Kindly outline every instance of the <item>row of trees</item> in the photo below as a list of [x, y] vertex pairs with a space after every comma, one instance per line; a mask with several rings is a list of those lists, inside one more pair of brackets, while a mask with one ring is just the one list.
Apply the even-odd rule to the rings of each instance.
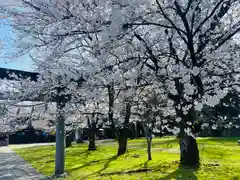
[[[196, 118], [196, 111], [202, 111], [203, 105], [214, 106], [231, 90], [239, 91], [239, 44], [237, 35], [240, 30], [240, 22], [238, 9], [240, 5], [239, 0], [213, 0], [209, 1], [197, 0], [123, 0], [119, 1], [103, 0], [9, 0], [1, 4], [1, 11], [10, 21], [17, 33], [18, 41], [18, 56], [28, 52], [32, 58], [39, 75], [37, 82], [32, 82], [28, 79], [20, 80], [20, 85], [15, 85], [21, 98], [35, 98], [40, 95], [44, 97], [44, 102], [56, 101], [57, 105], [57, 138], [57, 154], [56, 164], [63, 164], [64, 150], [64, 115], [70, 112], [67, 107], [69, 103], [74, 111], [93, 103], [98, 106], [103, 106], [103, 113], [107, 112], [108, 120], [115, 129], [119, 145], [118, 155], [123, 154], [126, 150], [127, 139], [125, 134], [132, 112], [140, 119], [144, 119], [143, 123], [149, 128], [145, 128], [146, 137], [149, 137], [150, 129], [161, 122], [171, 131], [178, 135], [180, 148], [180, 160], [183, 165], [195, 166], [199, 165], [199, 154], [196, 141], [194, 137], [194, 128], [198, 122]], [[151, 99], [149, 95], [154, 96], [158, 103], [145, 103]], [[94, 129], [96, 124], [93, 117], [89, 125]], [[61, 174], [64, 168], [60, 167], [55, 174]], [[115, 122], [116, 117], [121, 120], [119, 125]], [[93, 112], [96, 119], [98, 113]], [[169, 117], [176, 116], [175, 120]], [[148, 139], [149, 145], [152, 139]]]

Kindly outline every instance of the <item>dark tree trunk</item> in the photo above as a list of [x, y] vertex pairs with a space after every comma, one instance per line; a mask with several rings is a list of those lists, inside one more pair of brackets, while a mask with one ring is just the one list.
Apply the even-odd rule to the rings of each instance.
[[199, 156], [199, 152], [196, 140], [194, 137], [190, 136], [183, 136], [185, 137], [180, 137], [179, 143], [180, 147], [180, 164], [186, 166], [192, 167], [195, 168], [199, 166], [199, 160], [200, 162]]
[[[95, 142], [96, 130], [97, 132], [96, 125], [97, 125], [95, 121], [93, 120], [92, 121], [91, 123], [89, 117], [88, 119], [88, 129], [89, 127], [88, 131], [89, 130], [88, 134], [88, 138], [89, 142], [88, 149], [89, 151], [96, 150], [97, 148]], [[92, 116], [92, 120], [93, 119], [95, 114], [93, 112]]]
[[69, 133], [66, 137], [66, 142], [65, 140], [66, 144], [66, 147], [70, 147], [72, 144], [72, 140], [73, 138], [72, 133]]
[[115, 95], [114, 86], [114, 82], [111, 82], [108, 86], [108, 91], [109, 105], [108, 116], [110, 124], [111, 123], [113, 123], [113, 116], [114, 102], [114, 93]]
[[[192, 136], [186, 134], [184, 130], [186, 127], [186, 122], [192, 122], [193, 125], [196, 116], [194, 108], [191, 108], [187, 114], [185, 114], [179, 110], [176, 110], [177, 114], [177, 116], [181, 118], [182, 120], [179, 125], [180, 125], [180, 132], [178, 136], [179, 140], [180, 152], [180, 165], [189, 166], [187, 167], [196, 168], [198, 167], [200, 163], [199, 152], [197, 143], [196, 139]], [[192, 126], [188, 127], [191, 128], [191, 127]]]
[[128, 135], [127, 137], [128, 131], [127, 133], [128, 129], [129, 121], [131, 113], [131, 105], [128, 101], [126, 104], [125, 118], [124, 121], [124, 126], [123, 128], [119, 130], [118, 143], [119, 147], [118, 148], [118, 155], [122, 155], [122, 154], [126, 153], [127, 149], [127, 141]]
[[141, 123], [137, 121], [136, 126], [136, 132], [137, 130], [136, 134], [137, 132], [137, 136], [139, 139], [142, 135], [141, 131], [142, 133], [142, 128]]
[[108, 119], [110, 124], [111, 122], [111, 127], [114, 131], [113, 135], [114, 135], [117, 140], [119, 135], [118, 132], [118, 131], [115, 125], [114, 119], [113, 119], [114, 101], [115, 93], [114, 86], [114, 82], [111, 82], [108, 86], [108, 96], [109, 100]]
[[151, 150], [152, 138], [153, 137], [149, 137], [147, 140], [147, 148], [148, 156], [148, 160], [152, 160]]
[[95, 142], [95, 133], [93, 132], [92, 131], [89, 137], [89, 141], [88, 150], [90, 151], [98, 149], [97, 148]]
[[151, 151], [152, 137], [152, 133], [149, 127], [142, 123], [141, 122], [143, 129], [146, 139], [147, 143], [147, 149], [148, 157], [148, 161], [151, 160], [152, 160]]
[[135, 124], [134, 123], [130, 123], [129, 134], [129, 138], [131, 139], [135, 139], [136, 137]]
[[127, 149], [127, 136], [126, 129], [122, 129], [122, 131], [121, 129], [119, 133], [118, 144], [118, 155], [121, 155], [126, 153]]

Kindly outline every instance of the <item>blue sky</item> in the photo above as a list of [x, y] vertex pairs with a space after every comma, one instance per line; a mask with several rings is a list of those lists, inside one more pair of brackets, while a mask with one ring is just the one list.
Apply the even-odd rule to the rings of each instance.
[[1, 44], [0, 51], [0, 67], [15, 69], [21, 70], [25, 70], [29, 71], [32, 69], [31, 66], [31, 60], [29, 56], [27, 55], [11, 60], [8, 59], [3, 57], [4, 56], [10, 52], [13, 52], [14, 50], [11, 40], [11, 38], [14, 38], [14, 32], [12, 32], [12, 28], [10, 26], [6, 25], [5, 26], [6, 22], [5, 20], [0, 20], [0, 40]]

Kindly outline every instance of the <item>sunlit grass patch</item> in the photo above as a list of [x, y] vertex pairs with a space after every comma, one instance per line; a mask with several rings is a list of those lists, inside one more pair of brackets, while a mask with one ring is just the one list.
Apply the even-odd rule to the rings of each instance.
[[[152, 161], [147, 161], [146, 145], [146, 141], [144, 138], [133, 140], [129, 140], [128, 144], [129, 148], [127, 153], [119, 157], [116, 156], [117, 150], [117, 142], [98, 144], [98, 149], [95, 151], [87, 151], [87, 144], [75, 144], [71, 147], [66, 149], [66, 163], [65, 165], [68, 176], [65, 180], [86, 179], [114, 179], [118, 180], [124, 179], [129, 180], [156, 179], [173, 179], [192, 180], [199, 179], [210, 180], [214, 179], [219, 180], [240, 180], [240, 146], [237, 145], [237, 138], [199, 138], [198, 140], [201, 165], [199, 169], [195, 170], [183, 168], [179, 168], [179, 152], [178, 141], [172, 137], [165, 138], [154, 138], [152, 145]], [[16, 149], [16, 152], [21, 156], [40, 172], [46, 175], [52, 175], [54, 172], [54, 160], [55, 146], [47, 146], [45, 147], [38, 147], [32, 148]]]

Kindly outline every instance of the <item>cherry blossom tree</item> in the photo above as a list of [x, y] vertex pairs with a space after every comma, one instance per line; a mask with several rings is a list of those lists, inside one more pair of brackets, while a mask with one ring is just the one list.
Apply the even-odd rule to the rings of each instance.
[[[174, 108], [170, 106], [169, 105], [168, 98], [164, 97], [157, 93], [157, 92], [151, 85], [145, 87], [139, 88], [134, 99], [135, 102], [133, 107], [132, 114], [132, 118], [134, 122], [136, 122], [140, 123], [147, 142], [147, 146], [148, 160], [152, 160], [151, 149], [152, 138], [154, 134], [154, 132], [157, 132], [163, 134], [164, 130], [175, 135], [179, 133], [178, 129], [175, 127], [174, 129], [176, 116], [174, 113]], [[171, 116], [168, 115], [171, 114]]]
[[[57, 137], [56, 142], [57, 146], [56, 151], [56, 160], [55, 175], [61, 175], [64, 171], [64, 111], [66, 102], [70, 99], [71, 90], [76, 90], [76, 85], [71, 80], [85, 73], [91, 70], [93, 74], [98, 71], [100, 63], [93, 63], [87, 58], [89, 49], [88, 48], [91, 38], [89, 34], [91, 34], [86, 25], [85, 30], [80, 30], [75, 37], [74, 33], [78, 32], [77, 27], [75, 22], [71, 22], [77, 14], [81, 14], [82, 20], [80, 18], [78, 23], [88, 25], [82, 22], [87, 22], [88, 18], [84, 18], [86, 11], [82, 11], [73, 7], [70, 1], [32, 1], [19, 0], [15, 1], [4, 1], [1, 5], [1, 11], [11, 20], [11, 24], [17, 32], [17, 39], [16, 43], [18, 50], [13, 56], [18, 56], [29, 53], [33, 60], [37, 68], [37, 71], [41, 73], [39, 80], [35, 83], [29, 82], [21, 83], [21, 96], [25, 98], [42, 95], [45, 101], [51, 101], [54, 99], [57, 103], [57, 110], [58, 108], [56, 127]], [[88, 9], [86, 2], [75, 1], [80, 8]], [[81, 69], [81, 73], [74, 73], [70, 70], [78, 70]], [[85, 50], [83, 53], [77, 53], [80, 51]], [[68, 34], [70, 30], [74, 32], [72, 33]], [[84, 47], [87, 49], [80, 49], [80, 47]], [[71, 57], [71, 62], [67, 61]], [[91, 18], [93, 15], [94, 14], [89, 14]], [[72, 74], [75, 76], [71, 78]]]
[[201, 110], [203, 104], [214, 105], [225, 96], [230, 88], [238, 89], [239, 81], [239, 45], [236, 41], [236, 35], [240, 29], [240, 22], [238, 9], [240, 5], [238, 0], [216, 0], [212, 1], [192, 0], [135, 0], [131, 1], [125, 0], [118, 1], [88, 0], [81, 1], [75, 0], [71, 1], [67, 0], [18, 0], [22, 8], [12, 8], [15, 4], [10, 4], [5, 1], [2, 6], [2, 11], [10, 17], [20, 39], [19, 53], [30, 52], [38, 65], [38, 67], [45, 65], [50, 57], [58, 64], [62, 64], [71, 69], [78, 69], [84, 74], [95, 76], [102, 72], [110, 82], [113, 77], [116, 82], [119, 71], [129, 75], [126, 82], [132, 86], [138, 86], [140, 76], [140, 83], [145, 82], [152, 84], [159, 92], [158, 94], [168, 99], [169, 109], [173, 109], [176, 116], [176, 127], [179, 132], [181, 156], [181, 164], [195, 166], [199, 164], [199, 155], [196, 141], [191, 130], [191, 126], [195, 121], [195, 110]]
[[199, 154], [196, 141], [191, 130], [191, 126], [195, 121], [195, 110], [201, 110], [203, 104], [214, 105], [218, 103], [220, 99], [226, 95], [229, 88], [237, 88], [239, 84], [239, 64], [238, 60], [239, 56], [239, 45], [235, 42], [234, 37], [240, 30], [240, 21], [237, 10], [239, 6], [239, 1], [230, 0], [208, 1], [193, 1], [189, 0], [183, 1], [159, 1], [157, 0], [150, 3], [143, 1], [133, 2], [125, 1], [113, 4], [111, 26], [108, 30], [114, 34], [106, 42], [115, 47], [108, 51], [108, 56], [113, 58], [118, 55], [122, 63], [130, 67], [130, 63], [125, 61], [126, 57], [138, 56], [138, 60], [130, 62], [138, 67], [137, 63], [143, 65], [141, 70], [145, 75], [151, 73], [152, 79], [147, 79], [155, 84], [157, 89], [171, 100], [177, 117], [176, 125], [179, 130], [181, 156], [180, 160], [182, 165], [197, 166], [199, 163]]
[[91, 98], [83, 104], [86, 104], [81, 106], [85, 106], [80, 110], [79, 106], [77, 106], [76, 112], [79, 112], [79, 114], [83, 120], [83, 122], [88, 130], [88, 136], [89, 142], [88, 149], [89, 151], [96, 150], [97, 148], [95, 141], [97, 132], [103, 125], [105, 123], [106, 115], [104, 112], [107, 112], [106, 107], [107, 107], [105, 103], [100, 101], [100, 102], [95, 100]]

